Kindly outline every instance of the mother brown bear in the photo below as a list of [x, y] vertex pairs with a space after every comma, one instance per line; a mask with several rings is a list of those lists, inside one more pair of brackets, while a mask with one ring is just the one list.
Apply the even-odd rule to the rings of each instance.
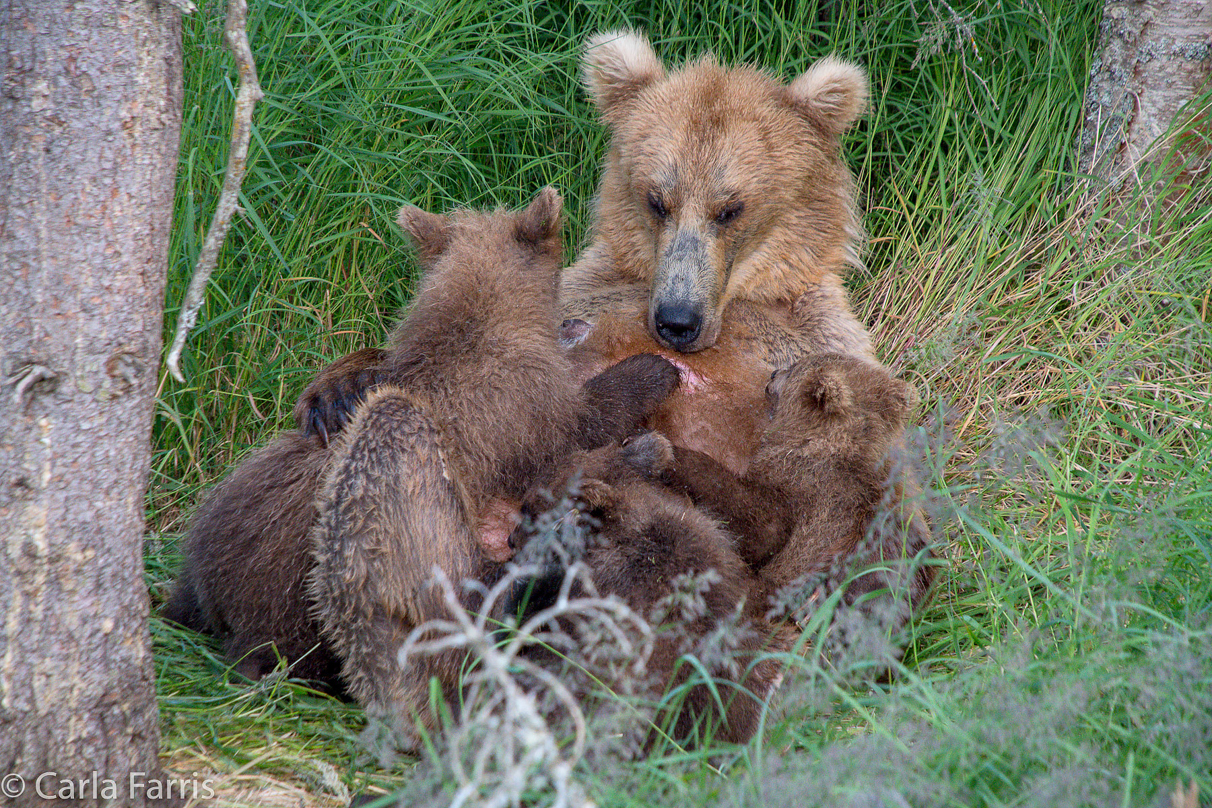
[[[598, 199], [594, 241], [561, 278], [561, 309], [573, 323], [564, 329], [580, 338], [572, 354], [584, 379], [626, 355], [659, 351], [682, 368], [682, 385], [656, 422], [676, 443], [707, 452], [739, 473], [747, 466], [765, 421], [763, 392], [771, 369], [788, 366], [803, 353], [829, 351], [871, 357], [868, 335], [851, 313], [840, 275], [847, 264], [856, 264], [860, 233], [851, 175], [841, 157], [839, 139], [864, 109], [868, 87], [861, 69], [830, 57], [820, 60], [788, 85], [750, 67], [724, 68], [708, 57], [668, 73], [643, 37], [621, 31], [591, 38], [585, 58], [585, 83], [613, 136]], [[366, 348], [331, 365], [305, 390], [295, 410], [304, 438], [303, 457], [284, 457], [280, 474], [261, 467], [243, 474], [243, 483], [220, 485], [191, 527], [187, 546], [214, 550], [190, 553], [190, 565], [165, 613], [180, 622], [199, 625], [199, 602], [212, 610], [205, 627], [220, 634], [242, 625], [251, 637], [225, 636], [226, 648], [248, 650], [250, 640], [273, 640], [290, 663], [311, 644], [294, 637], [279, 643], [271, 628], [288, 624], [299, 630], [310, 608], [300, 587], [271, 586], [285, 568], [301, 580], [311, 565], [306, 532], [315, 518], [314, 498], [329, 456], [328, 438], [343, 426], [370, 386], [394, 381], [382, 350]], [[262, 563], [266, 585], [245, 603], [205, 591], [208, 581], [223, 580], [234, 563], [246, 581]], [[325, 643], [315, 633], [315, 651], [299, 673], [323, 677], [332, 669]]]
[[[788, 84], [752, 67], [724, 68], [709, 56], [668, 72], [643, 36], [624, 31], [596, 35], [588, 42], [583, 80], [612, 136], [601, 182], [592, 243], [561, 276], [560, 301], [576, 367], [587, 377], [627, 355], [658, 352], [681, 369], [681, 384], [651, 417], [649, 423], [679, 447], [700, 450], [743, 478], [763, 441], [783, 448], [801, 444], [802, 469], [788, 469], [775, 497], [791, 497], [786, 504], [798, 519], [820, 507], [833, 514], [837, 502], [805, 502], [820, 464], [834, 463], [807, 425], [798, 434], [776, 434], [770, 443], [774, 402], [768, 385], [774, 370], [788, 370], [804, 356], [842, 355], [878, 367], [866, 330], [853, 315], [841, 277], [848, 266], [858, 266], [861, 232], [852, 177], [840, 153], [840, 138], [864, 111], [869, 91], [866, 76], [858, 66], [826, 56]], [[872, 568], [863, 579], [868, 593], [886, 587], [896, 598], [882, 600], [878, 630], [898, 630], [927, 595], [933, 571], [929, 529], [911, 456], [902, 437], [903, 420], [891, 425], [886, 456], [872, 459], [880, 473], [840, 464], [855, 491], [829, 491], [845, 501], [874, 488], [876, 502], [842, 542], [814, 557], [781, 558], [778, 571], [754, 566], [777, 587], [795, 583], [788, 569], [830, 568], [830, 575], [858, 575], [866, 565]], [[735, 514], [707, 496], [695, 503], [727, 521]], [[738, 535], [743, 556], [754, 536]], [[867, 436], [857, 427], [850, 438], [862, 442]]]
[[725, 68], [708, 56], [672, 72], [666, 71], [645, 38], [632, 32], [598, 34], [589, 40], [584, 67], [584, 82], [612, 136], [598, 197], [593, 242], [561, 277], [560, 304], [566, 316], [593, 324], [573, 355], [586, 376], [630, 353], [660, 352], [682, 368], [684, 382], [652, 424], [678, 445], [707, 452], [739, 474], [749, 465], [763, 425], [764, 388], [772, 370], [786, 367], [804, 353], [834, 352], [873, 358], [868, 334], [851, 312], [841, 276], [848, 265], [857, 266], [861, 226], [856, 210], [852, 177], [840, 154], [839, 138], [864, 110], [868, 92], [866, 76], [858, 67], [831, 57], [821, 59], [788, 85], [752, 67]]

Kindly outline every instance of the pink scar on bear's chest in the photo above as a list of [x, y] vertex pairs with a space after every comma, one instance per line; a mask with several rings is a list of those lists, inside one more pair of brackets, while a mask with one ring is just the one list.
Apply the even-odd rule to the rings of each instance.
[[682, 361], [668, 354], [664, 355], [679, 371], [681, 378], [681, 389], [688, 394], [702, 393], [709, 388], [710, 382], [707, 377], [695, 371]]

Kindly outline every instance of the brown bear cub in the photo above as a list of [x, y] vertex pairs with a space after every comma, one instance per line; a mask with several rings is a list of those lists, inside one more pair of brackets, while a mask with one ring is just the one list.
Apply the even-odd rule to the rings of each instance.
[[[449, 703], [455, 703], [463, 659], [460, 652], [401, 661], [398, 654], [412, 630], [430, 620], [449, 617], [449, 609], [433, 576], [437, 567], [453, 582], [492, 580], [508, 555], [509, 505], [585, 441], [596, 442], [601, 420], [585, 416], [592, 408], [555, 336], [556, 288], [561, 256], [559, 195], [547, 188], [521, 214], [459, 212], [445, 217], [405, 207], [399, 222], [413, 237], [426, 265], [424, 283], [411, 310], [394, 334], [382, 371], [390, 381], [371, 392], [333, 446], [333, 459], [317, 500], [318, 518], [310, 536], [316, 564], [308, 586], [322, 632], [341, 660], [343, 678], [355, 700], [397, 729], [406, 731], [416, 719], [431, 727], [437, 718], [428, 708], [429, 680], [436, 676]], [[629, 427], [677, 384], [676, 369], [657, 357], [647, 356], [629, 366], [640, 371], [605, 389], [609, 408], [630, 395]]]
[[[650, 480], [673, 463], [672, 446], [660, 434], [650, 432], [629, 442], [575, 455], [567, 467], [544, 485], [534, 488], [522, 501], [523, 520], [509, 538], [519, 560], [550, 564], [537, 579], [516, 587], [505, 611], [527, 617], [553, 604], [569, 560], [583, 561], [597, 594], [617, 596], [657, 628], [654, 650], [646, 665], [648, 680], [638, 689], [646, 698], [657, 699], [669, 688], [686, 684], [695, 668], [681, 658], [686, 654], [698, 656], [715, 683], [694, 682], [656, 721], [678, 743], [711, 738], [743, 744], [757, 732], [764, 704], [781, 677], [781, 667], [769, 654], [789, 647], [761, 617], [751, 594], [758, 580], [734, 550], [734, 538], [686, 498]], [[573, 663], [594, 670], [594, 660], [579, 653]], [[687, 586], [702, 601], [695, 607], [684, 602]], [[569, 621], [563, 628], [576, 641], [580, 624]], [[554, 523], [561, 525], [561, 537], [553, 537], [545, 531]], [[567, 540], [569, 519], [581, 527]], [[563, 541], [563, 546], [553, 554], [544, 544]], [[554, 499], [564, 491], [568, 495], [552, 508]], [[700, 584], [687, 581], [698, 575]]]
[[340, 663], [320, 637], [305, 596], [306, 577], [311, 565], [306, 536], [315, 518], [314, 497], [328, 463], [329, 453], [316, 437], [288, 431], [244, 460], [214, 489], [192, 519], [183, 545], [184, 565], [161, 616], [192, 630], [214, 634], [222, 643], [223, 655], [238, 673], [255, 680], [273, 671], [283, 659], [290, 664], [292, 676], [312, 681], [332, 691], [340, 691]]
[[[458, 489], [458, 507], [474, 509], [480, 550], [466, 550], [465, 537], [411, 545], [410, 567], [374, 571], [394, 580], [428, 577], [434, 563], [454, 573], [479, 568], [484, 553], [500, 555], [510, 527], [510, 507], [497, 497], [519, 497], [537, 469], [579, 446], [589, 448], [628, 436], [677, 384], [677, 370], [659, 356], [636, 356], [579, 385], [555, 338], [554, 284], [560, 257], [558, 193], [548, 188], [522, 214], [461, 212], [445, 218], [405, 207], [400, 224], [411, 234], [430, 272], [409, 316], [397, 327], [386, 350], [378, 352], [376, 379], [392, 386], [358, 431], [358, 451], [377, 441], [383, 453], [363, 458], [399, 470], [404, 453], [417, 452], [418, 475], [435, 461], [422, 455], [438, 433], [459, 441], [459, 456], [439, 460], [462, 475], [449, 482]], [[308, 533], [317, 517], [315, 502], [325, 477], [338, 459], [326, 436], [290, 431], [243, 461], [211, 494], [190, 525], [185, 547], [185, 567], [162, 616], [188, 627], [217, 634], [238, 672], [257, 679], [286, 659], [295, 675], [338, 687], [339, 658], [313, 615], [306, 582], [314, 565]], [[351, 462], [355, 444], [344, 442], [339, 459], [356, 485], [389, 485], [384, 476], [360, 478]], [[406, 495], [407, 482], [367, 513], [366, 525]], [[398, 402], [409, 395], [419, 398], [405, 407]]]
[[742, 478], [731, 476], [707, 455], [676, 448], [674, 465], [661, 476], [664, 481], [725, 521], [741, 538], [740, 553], [773, 591], [817, 578], [833, 590], [855, 572], [864, 571], [846, 585], [844, 600], [851, 605], [874, 591], [891, 590], [899, 604], [892, 621], [898, 629], [927, 594], [933, 577], [930, 527], [914, 499], [913, 470], [905, 467], [904, 430], [917, 397], [911, 387], [872, 362], [835, 353], [806, 357], [772, 376], [767, 389], [770, 420], [752, 464]]

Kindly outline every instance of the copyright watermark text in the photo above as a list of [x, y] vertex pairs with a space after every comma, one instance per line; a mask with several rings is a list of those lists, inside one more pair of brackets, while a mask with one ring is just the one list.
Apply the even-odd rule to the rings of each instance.
[[215, 797], [212, 780], [189, 777], [178, 778], [132, 771], [124, 778], [112, 778], [98, 772], [92, 772], [83, 777], [72, 777], [49, 771], [33, 775], [10, 773], [0, 778], [0, 800], [32, 795], [44, 800], [78, 801], [83, 800], [127, 800], [132, 798], [154, 800], [209, 800]]

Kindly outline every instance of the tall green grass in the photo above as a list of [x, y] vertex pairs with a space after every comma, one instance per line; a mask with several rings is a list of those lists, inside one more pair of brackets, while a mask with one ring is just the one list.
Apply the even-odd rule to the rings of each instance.
[[[855, 805], [1142, 805], [1162, 803], [1178, 778], [1212, 795], [1212, 329], [1212, 201], [1196, 187], [1176, 206], [1142, 206], [1129, 218], [1106, 206], [1075, 173], [1073, 153], [1101, 3], [1017, 2], [946, 4], [925, 0], [684, 4], [295, 0], [254, 4], [250, 32], [264, 87], [241, 205], [182, 366], [189, 382], [161, 384], [150, 511], [161, 538], [148, 543], [149, 582], [160, 594], [176, 563], [174, 539], [203, 490], [248, 449], [287, 424], [294, 399], [315, 369], [349, 350], [379, 342], [416, 281], [416, 269], [391, 221], [396, 206], [519, 205], [548, 182], [567, 195], [567, 257], [583, 243], [604, 140], [576, 80], [580, 42], [592, 31], [625, 25], [647, 30], [664, 59], [676, 63], [710, 49], [727, 62], [754, 62], [788, 79], [828, 52], [860, 61], [872, 75], [873, 108], [844, 144], [858, 178], [870, 237], [866, 269], [850, 278], [852, 297], [884, 360], [918, 387], [946, 570], [892, 684], [856, 687], [843, 671], [806, 662], [775, 701], [764, 738], [745, 750], [583, 766], [579, 777], [598, 804]], [[219, 772], [236, 802], [334, 804], [367, 786], [412, 788], [418, 806], [439, 798], [443, 778], [425, 765], [381, 768], [359, 740], [361, 712], [278, 679], [249, 686], [229, 680], [207, 641], [154, 622], [165, 743], [171, 766]], [[222, 181], [235, 74], [221, 45], [222, 8], [212, 1], [185, 23], [186, 96], [168, 306], [175, 313]]]

